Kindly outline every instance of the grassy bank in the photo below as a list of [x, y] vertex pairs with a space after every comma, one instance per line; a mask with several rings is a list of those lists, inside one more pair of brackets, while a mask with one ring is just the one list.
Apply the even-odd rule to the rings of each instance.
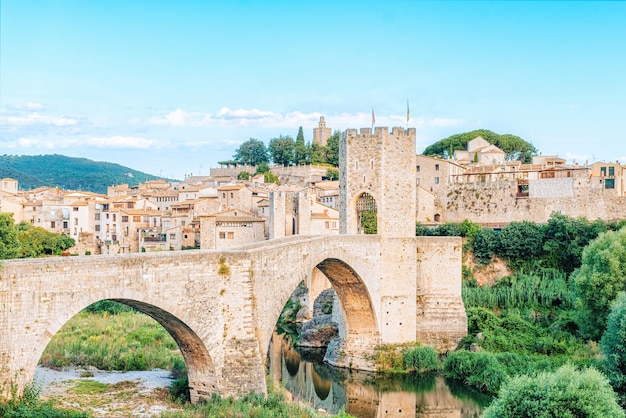
[[123, 312], [113, 315], [106, 312], [98, 313], [81, 312], [62, 327], [46, 348], [40, 360], [41, 365], [52, 368], [73, 367], [95, 367], [101, 370], [110, 370], [125, 371], [132, 370], [171, 369], [175, 361], [182, 361], [182, 357], [176, 343], [163, 327], [151, 318], [141, 313]]

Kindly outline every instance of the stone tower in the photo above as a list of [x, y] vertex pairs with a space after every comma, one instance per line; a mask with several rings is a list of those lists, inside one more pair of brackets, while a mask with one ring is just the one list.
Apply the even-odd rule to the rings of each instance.
[[313, 128], [313, 143], [322, 146], [326, 146], [328, 138], [332, 135], [331, 128], [327, 128], [326, 125], [324, 116], [320, 116], [320, 120], [317, 128]]
[[376, 127], [373, 136], [370, 128], [362, 128], [359, 133], [354, 129], [345, 130], [340, 141], [340, 163], [340, 234], [362, 234], [360, 219], [364, 211], [372, 211], [385, 216], [377, 216], [378, 235], [389, 238], [415, 237], [416, 190], [415, 143], [416, 133], [414, 127], [407, 130], [395, 126], [390, 133], [387, 127]]

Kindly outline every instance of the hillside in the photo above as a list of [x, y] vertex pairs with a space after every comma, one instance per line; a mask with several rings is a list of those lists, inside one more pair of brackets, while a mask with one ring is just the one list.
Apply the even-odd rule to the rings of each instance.
[[0, 155], [0, 178], [8, 177], [18, 180], [20, 190], [26, 190], [44, 186], [54, 186], [64, 189], [89, 191], [105, 194], [109, 185], [128, 183], [131, 186], [147, 180], [157, 179], [158, 177], [125, 167], [118, 164], [94, 161], [83, 158], [74, 158], [56, 154], [54, 155], [22, 156]]

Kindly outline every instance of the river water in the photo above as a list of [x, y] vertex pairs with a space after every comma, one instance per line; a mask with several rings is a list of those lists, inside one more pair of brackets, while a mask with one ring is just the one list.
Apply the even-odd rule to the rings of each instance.
[[331, 413], [338, 413], [342, 408], [348, 413], [359, 418], [382, 417], [479, 418], [491, 399], [468, 389], [462, 385], [447, 381], [438, 375], [416, 376], [385, 376], [369, 373], [350, 371], [330, 367], [322, 362], [324, 352], [307, 350], [301, 352], [293, 347], [285, 338], [275, 333], [272, 339], [269, 352], [269, 373], [273, 380], [286, 388], [294, 398]]

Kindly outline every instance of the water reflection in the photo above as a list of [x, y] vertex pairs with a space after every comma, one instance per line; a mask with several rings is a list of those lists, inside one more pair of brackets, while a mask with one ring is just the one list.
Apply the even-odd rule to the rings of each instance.
[[461, 418], [478, 418], [491, 399], [448, 381], [439, 376], [429, 375], [421, 377], [411, 376], [381, 376], [370, 373], [349, 371], [330, 367], [322, 363], [323, 351], [304, 351], [300, 353], [286, 340], [280, 335], [274, 334], [269, 351], [269, 369], [274, 382], [282, 384], [295, 398], [305, 401], [317, 408], [321, 408], [331, 413], [337, 413], [343, 408], [350, 414], [360, 418], [378, 417]]

